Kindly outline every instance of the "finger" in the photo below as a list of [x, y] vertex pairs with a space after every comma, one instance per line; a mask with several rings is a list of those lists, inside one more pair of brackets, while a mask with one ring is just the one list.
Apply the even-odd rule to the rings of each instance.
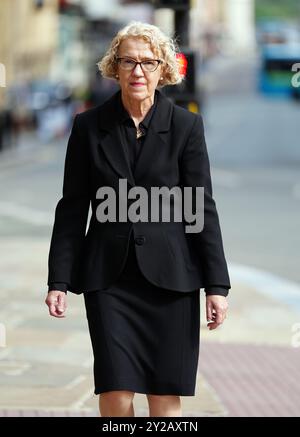
[[215, 320], [213, 321], [208, 325], [209, 329], [215, 329], [223, 323], [224, 322], [218, 322]]
[[224, 319], [224, 315], [223, 312], [219, 311], [217, 311], [215, 321], [217, 324], [221, 324], [222, 323]]
[[58, 304], [61, 304], [59, 305], [65, 306], [66, 301], [65, 297], [65, 293], [60, 293], [58, 296]]
[[206, 309], [207, 321], [208, 321], [212, 320], [213, 316], [212, 309], [212, 305], [210, 301], [206, 302]]
[[211, 323], [210, 323], [207, 325], [209, 330], [213, 330], [217, 328], [217, 327], [220, 325], [214, 322], [213, 322]]
[[[52, 307], [51, 310], [52, 315], [60, 315], [64, 312], [66, 308], [66, 304], [65, 297], [62, 293], [60, 293], [56, 296], [53, 296], [49, 298], [50, 303], [47, 303], [48, 305]], [[54, 306], [55, 308], [55, 309], [53, 308]]]
[[48, 307], [54, 303], [56, 299], [50, 297], [46, 297], [48, 298], [45, 300], [45, 302]]
[[65, 310], [65, 305], [63, 300], [61, 299], [59, 299], [58, 303], [54, 306], [56, 306], [56, 311], [59, 313], [63, 313]]
[[222, 313], [220, 313], [216, 311], [217, 312], [214, 312], [210, 323], [207, 324], [207, 326], [210, 330], [215, 329], [221, 324], [223, 323], [223, 317]]
[[55, 305], [51, 304], [49, 307], [49, 313], [51, 316], [58, 317], [66, 317], [63, 314], [57, 311], [57, 307]]
[[65, 311], [67, 307], [67, 298], [65, 293], [61, 293], [59, 297], [59, 301], [63, 307]]
[[219, 321], [217, 321], [216, 319], [214, 320], [210, 323], [207, 325], [210, 330], [215, 329], [223, 323], [223, 320]]
[[65, 318], [65, 315], [63, 314], [59, 314], [61, 313], [53, 312], [55, 313], [50, 313], [51, 316], [58, 318]]
[[53, 316], [56, 316], [57, 314], [56, 307], [52, 302], [49, 306], [49, 314]]
[[56, 308], [56, 313], [60, 315], [64, 313], [65, 312], [65, 308], [60, 304], [58, 304], [54, 307]]

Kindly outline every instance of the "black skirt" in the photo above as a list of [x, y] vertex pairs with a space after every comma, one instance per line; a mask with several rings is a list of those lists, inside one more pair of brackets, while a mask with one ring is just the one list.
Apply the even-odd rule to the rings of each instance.
[[150, 283], [143, 275], [138, 266], [135, 251], [135, 245], [132, 232], [128, 255], [124, 269], [115, 284], [106, 289], [84, 293], [85, 306], [94, 357], [94, 370], [95, 394], [117, 390], [126, 390], [144, 394], [194, 396], [199, 352], [200, 326], [200, 290], [194, 290], [190, 292], [181, 292], [160, 288]]

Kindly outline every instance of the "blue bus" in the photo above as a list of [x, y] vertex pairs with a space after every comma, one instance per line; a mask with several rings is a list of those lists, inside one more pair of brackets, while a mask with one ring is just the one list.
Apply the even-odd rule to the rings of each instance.
[[[299, 95], [300, 97], [300, 87], [295, 86], [295, 82], [300, 85], [300, 79], [297, 81], [291, 81], [300, 69], [300, 44], [295, 44], [291, 45], [287, 44], [271, 44], [269, 45], [263, 45], [261, 53], [261, 60], [259, 78], [259, 89], [262, 93], [272, 95], [292, 96]], [[294, 64], [299, 64], [298, 67]]]

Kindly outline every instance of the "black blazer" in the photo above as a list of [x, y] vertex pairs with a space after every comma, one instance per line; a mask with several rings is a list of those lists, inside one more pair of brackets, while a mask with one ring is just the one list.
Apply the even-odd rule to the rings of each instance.
[[[48, 261], [49, 270], [48, 283], [67, 283], [70, 291], [76, 294], [109, 287], [118, 277], [126, 261], [129, 239], [132, 231], [135, 239], [138, 264], [145, 277], [154, 285], [176, 291], [185, 292], [205, 287], [219, 286], [231, 288], [224, 252], [217, 210], [213, 199], [209, 160], [206, 147], [202, 117], [175, 105], [159, 91], [157, 91], [157, 104], [133, 175], [128, 160], [116, 115], [116, 108], [120, 90], [102, 105], [84, 112], [76, 116], [68, 143], [64, 170], [63, 195], [56, 207]], [[136, 185], [144, 187], [150, 195], [151, 186], [204, 187], [204, 227], [201, 233], [185, 234], [184, 223], [172, 222], [112, 222], [100, 223], [96, 217], [96, 208], [102, 200], [96, 199], [96, 191], [103, 186], [111, 186], [119, 196], [119, 178], [127, 178], [128, 190]], [[90, 203], [93, 211], [86, 234], [87, 221]], [[128, 206], [135, 200], [128, 200]]]

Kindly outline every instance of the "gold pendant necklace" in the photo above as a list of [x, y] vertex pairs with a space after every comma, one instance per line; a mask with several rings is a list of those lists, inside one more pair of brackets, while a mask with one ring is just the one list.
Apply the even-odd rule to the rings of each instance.
[[141, 137], [143, 134], [142, 130], [138, 127], [137, 126], [136, 137], [137, 139]]

